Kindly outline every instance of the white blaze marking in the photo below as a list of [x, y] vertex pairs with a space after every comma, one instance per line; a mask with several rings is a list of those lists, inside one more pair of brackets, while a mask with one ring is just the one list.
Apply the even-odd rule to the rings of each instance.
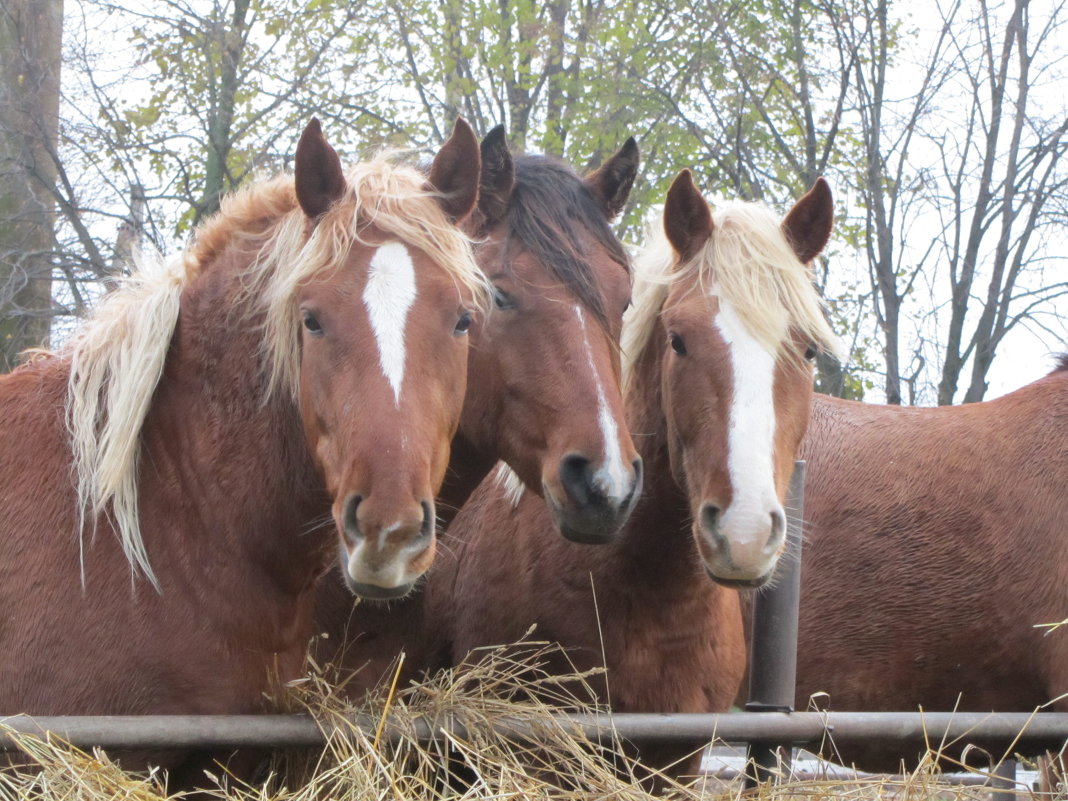
[[776, 425], [773, 390], [776, 357], [751, 335], [730, 303], [719, 298], [720, 311], [713, 321], [729, 347], [733, 381], [733, 394], [729, 416], [728, 443], [728, 469], [732, 490], [732, 500], [721, 521], [721, 528], [732, 544], [755, 546], [761, 552], [771, 534], [771, 513], [780, 507], [774, 484], [773, 454]]
[[603, 465], [593, 476], [594, 481], [599, 484], [609, 497], [621, 501], [629, 492], [631, 483], [629, 474], [623, 459], [619, 441], [619, 432], [617, 424], [611, 413], [599, 374], [594, 362], [582, 308], [576, 305], [574, 309], [579, 321], [585, 345], [590, 373], [594, 377], [598, 398], [598, 419], [604, 440], [605, 448]]
[[406, 246], [398, 242], [391, 242], [380, 246], [369, 264], [369, 273], [363, 296], [363, 301], [369, 315], [379, 352], [381, 367], [394, 392], [397, 406], [399, 403], [406, 361], [405, 334], [406, 319], [417, 293], [414, 265]]

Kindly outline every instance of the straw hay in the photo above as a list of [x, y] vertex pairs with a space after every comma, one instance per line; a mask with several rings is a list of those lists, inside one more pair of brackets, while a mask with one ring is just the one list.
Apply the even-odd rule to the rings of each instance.
[[[744, 795], [741, 779], [723, 780], [707, 777], [685, 787], [665, 779], [656, 797], [634, 777], [649, 772], [625, 754], [619, 744], [599, 747], [567, 730], [551, 716], [562, 707], [570, 711], [596, 711], [580, 698], [586, 675], [552, 676], [545, 671], [546, 656], [557, 651], [544, 643], [524, 642], [519, 645], [482, 651], [477, 662], [396, 691], [388, 682], [366, 704], [348, 705], [338, 694], [339, 676], [327, 677], [314, 665], [308, 678], [292, 684], [276, 702], [281, 711], [308, 711], [328, 730], [338, 727], [323, 750], [289, 750], [275, 754], [256, 782], [245, 784], [219, 770], [204, 781], [216, 788], [207, 792], [208, 797], [238, 801], [378, 801], [395, 798], [410, 801], [554, 799], [560, 801], [676, 799], [741, 799]], [[134, 775], [124, 772], [100, 752], [86, 753], [53, 738], [46, 740], [24, 735], [16, 738], [29, 766], [0, 772], [0, 799], [15, 801], [98, 801], [105, 799], [156, 801], [179, 797], [165, 795], [163, 774]], [[904, 776], [847, 779], [787, 780], [744, 797], [757, 801], [845, 799], [987, 799], [989, 788], [956, 786], [942, 782], [933, 755], [918, 770]], [[447, 744], [421, 744], [410, 733], [414, 719], [441, 720], [448, 717], [465, 723], [469, 738], [450, 737]], [[542, 738], [537, 745], [512, 740], [494, 729], [493, 722], [505, 718], [525, 720], [538, 727]], [[369, 736], [350, 721], [358, 714], [389, 717], [400, 737]], [[553, 700], [554, 706], [539, 700], [512, 701], [517, 694]]]

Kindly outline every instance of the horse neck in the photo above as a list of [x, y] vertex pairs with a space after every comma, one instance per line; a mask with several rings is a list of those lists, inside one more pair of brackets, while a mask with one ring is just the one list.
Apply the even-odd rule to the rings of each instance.
[[442, 485], [436, 497], [436, 513], [439, 525], [443, 528], [447, 528], [460, 509], [479, 485], [490, 473], [496, 462], [496, 456], [486, 453], [465, 436], [461, 429], [454, 437], [451, 444], [449, 465]]
[[210, 547], [219, 559], [248, 570], [266, 570], [275, 584], [289, 591], [302, 591], [320, 569], [324, 557], [306, 534], [312, 522], [330, 510], [308, 451], [296, 402], [284, 390], [265, 402], [266, 378], [259, 368], [260, 320], [255, 317], [246, 320], [227, 313], [240, 286], [237, 256], [224, 254], [185, 290], [165, 369], [143, 429], [141, 463], [155, 469], [142, 471], [142, 504], [170, 507], [170, 498], [193, 525], [183, 526], [211, 533]]

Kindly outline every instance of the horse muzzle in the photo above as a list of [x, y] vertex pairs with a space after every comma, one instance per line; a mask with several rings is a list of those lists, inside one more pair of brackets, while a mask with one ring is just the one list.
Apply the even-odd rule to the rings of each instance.
[[786, 525], [785, 514], [780, 505], [765, 514], [720, 514], [718, 508], [710, 504], [704, 504], [694, 526], [694, 536], [707, 573], [713, 580], [728, 586], [752, 588], [761, 586], [771, 577], [785, 544]]
[[607, 544], [615, 539], [628, 519], [640, 496], [643, 478], [641, 458], [635, 459], [626, 475], [607, 480], [602, 470], [594, 470], [590, 460], [576, 454], [572, 454], [563, 458], [560, 463], [558, 490], [543, 480], [543, 493], [557, 527], [564, 539], [583, 544]]
[[346, 583], [354, 594], [372, 600], [386, 600], [405, 596], [430, 566], [434, 557], [436, 546], [433, 505], [425, 501], [418, 504], [418, 512], [384, 523], [364, 507], [359, 496], [354, 496], [346, 501], [340, 525], [339, 556]]

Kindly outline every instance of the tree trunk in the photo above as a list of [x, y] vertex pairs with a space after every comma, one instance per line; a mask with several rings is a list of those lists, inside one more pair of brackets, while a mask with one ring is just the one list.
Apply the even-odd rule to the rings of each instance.
[[16, 365], [18, 354], [26, 348], [47, 345], [51, 299], [51, 274], [55, 243], [54, 189], [57, 169], [52, 155], [57, 151], [63, 0], [3, 0], [0, 4], [0, 369], [7, 371]]
[[564, 153], [566, 130], [563, 117], [564, 112], [567, 74], [564, 65], [564, 59], [566, 48], [566, 25], [570, 2], [566, 0], [555, 0], [548, 5], [550, 33], [549, 49], [546, 55], [545, 75], [547, 83], [545, 132], [542, 143], [542, 149], [544, 153], [562, 157]]
[[[1016, 0], [1012, 14], [1007, 24], [1005, 37], [999, 58], [995, 60], [993, 38], [989, 35], [985, 41], [986, 51], [984, 55], [987, 68], [986, 83], [990, 90], [989, 124], [984, 132], [985, 146], [975, 206], [971, 211], [971, 218], [964, 250], [957, 262], [959, 268], [956, 277], [952, 278], [952, 296], [945, 359], [938, 391], [938, 405], [952, 405], [957, 390], [961, 373], [969, 354], [963, 350], [963, 331], [983, 241], [988, 229], [988, 218], [995, 195], [994, 171], [1001, 157], [999, 150], [999, 138], [1004, 115], [1003, 111], [1009, 68], [1016, 38], [1028, 0]], [[985, 2], [982, 11], [987, 31], [990, 25]], [[981, 88], [977, 81], [976, 92]]]
[[214, 93], [214, 105], [209, 112], [208, 143], [204, 193], [194, 224], [218, 211], [221, 196], [227, 190], [228, 162], [233, 143], [232, 131], [239, 80], [238, 70], [248, 33], [247, 14], [251, 0], [235, 0], [232, 18], [228, 27], [221, 18], [212, 21], [217, 26], [218, 44], [221, 56], [220, 73]]

